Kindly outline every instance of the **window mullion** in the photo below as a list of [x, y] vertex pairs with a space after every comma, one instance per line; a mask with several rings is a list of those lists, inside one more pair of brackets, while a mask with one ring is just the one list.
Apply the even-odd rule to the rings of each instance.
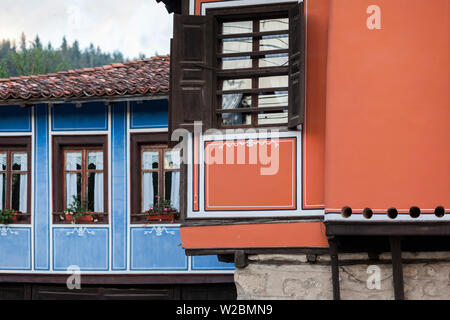
[[165, 179], [164, 174], [164, 153], [165, 149], [161, 148], [159, 152], [160, 160], [160, 164], [159, 169], [160, 167], [159, 182], [159, 188], [160, 188], [159, 193], [160, 199], [158, 200], [165, 199], [165, 195], [164, 182]]
[[82, 203], [87, 200], [85, 198], [87, 194], [88, 183], [87, 174], [87, 151], [85, 148], [82, 153], [82, 193], [81, 195]]
[[[259, 38], [254, 37], [252, 41], [252, 48], [253, 52], [259, 51], [260, 42]], [[257, 108], [258, 106], [258, 99], [257, 101], [258, 94], [254, 92], [251, 96], [251, 107], [253, 108]], [[256, 20], [253, 20], [253, 32], [259, 32], [260, 28], [259, 20], [254, 19]], [[257, 125], [258, 114], [256, 113], [252, 113], [251, 116], [251, 121], [252, 125]], [[252, 60], [252, 65], [253, 69], [259, 68], [258, 67], [259, 57], [253, 57]], [[252, 89], [254, 89], [258, 88], [258, 79], [255, 75], [252, 79]]]
[[5, 208], [7, 209], [11, 209], [12, 207], [12, 203], [11, 205], [12, 199], [12, 194], [11, 190], [12, 182], [12, 176], [11, 172], [12, 160], [11, 162], [12, 155], [11, 151], [7, 151], [6, 172], [6, 181], [5, 204]]

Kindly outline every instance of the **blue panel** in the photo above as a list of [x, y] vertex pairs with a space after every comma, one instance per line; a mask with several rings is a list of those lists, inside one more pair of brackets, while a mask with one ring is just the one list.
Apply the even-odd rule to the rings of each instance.
[[232, 263], [225, 263], [218, 261], [218, 259], [216, 255], [212, 255], [214, 256], [196, 256], [192, 257], [192, 270], [234, 270], [234, 264]]
[[52, 131], [74, 131], [97, 130], [108, 130], [108, 119], [107, 115], [108, 111], [108, 107], [102, 102], [93, 102], [84, 104], [78, 109], [75, 104], [65, 104], [54, 106], [52, 109]]
[[83, 271], [104, 271], [108, 270], [109, 264], [109, 228], [63, 227], [57, 227], [53, 229], [53, 269], [57, 271], [66, 271], [69, 266], [74, 265], [78, 266]]
[[27, 107], [22, 109], [20, 106], [0, 106], [0, 132], [31, 132], [31, 108]]
[[31, 270], [31, 232], [30, 228], [1, 227], [0, 228], [0, 270]]
[[157, 100], [150, 100], [146, 101], [141, 104], [137, 104], [136, 102], [132, 102], [130, 111], [131, 113], [131, 119], [130, 124], [132, 129], [147, 128], [159, 128], [168, 126], [168, 99], [159, 99]]
[[34, 206], [34, 215], [33, 219], [34, 227], [34, 241], [35, 245], [34, 249], [35, 253], [34, 265], [36, 270], [49, 270], [50, 266], [50, 254], [49, 227], [50, 223], [49, 200], [49, 156], [48, 116], [48, 109], [47, 105], [41, 104], [35, 106], [35, 159], [34, 168], [35, 172], [34, 181], [34, 199], [36, 199]]
[[130, 251], [131, 257], [131, 270], [188, 270], [188, 259], [184, 251], [181, 246], [180, 232], [178, 227], [165, 227], [155, 226], [153, 227], [140, 227], [131, 229], [131, 247]]
[[111, 140], [112, 160], [112, 180], [111, 184], [112, 200], [111, 216], [112, 226], [112, 270], [125, 270], [127, 266], [126, 256], [127, 244], [127, 192], [127, 146], [126, 123], [126, 103], [121, 103], [112, 105], [112, 136]]

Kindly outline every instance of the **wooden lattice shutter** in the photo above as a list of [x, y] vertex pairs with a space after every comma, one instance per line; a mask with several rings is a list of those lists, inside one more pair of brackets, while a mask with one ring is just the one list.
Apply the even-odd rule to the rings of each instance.
[[289, 93], [288, 124], [290, 128], [294, 128], [304, 122], [305, 100], [305, 34], [304, 11], [303, 1], [296, 6], [290, 9], [289, 16], [290, 29], [289, 42], [290, 51], [289, 54]]
[[169, 121], [169, 140], [174, 129], [183, 128], [193, 131], [193, 121], [202, 121], [204, 130], [211, 128], [213, 116], [212, 107], [213, 90], [212, 86], [213, 80], [212, 62], [213, 56], [213, 47], [214, 41], [213, 36], [212, 17], [208, 16], [201, 16], [177, 15], [174, 15], [174, 34], [172, 46], [171, 61], [171, 85]]

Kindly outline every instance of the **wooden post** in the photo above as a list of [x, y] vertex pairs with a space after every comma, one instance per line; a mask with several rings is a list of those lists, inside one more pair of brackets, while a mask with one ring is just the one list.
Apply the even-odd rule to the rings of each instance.
[[389, 238], [390, 242], [392, 257], [393, 278], [394, 290], [395, 300], [405, 300], [404, 293], [403, 270], [402, 266], [401, 249], [401, 237], [390, 236]]
[[340, 293], [339, 272], [339, 266], [338, 253], [337, 242], [335, 238], [333, 237], [329, 237], [328, 240], [330, 248], [330, 252], [332, 273], [333, 297], [334, 300], [340, 300]]

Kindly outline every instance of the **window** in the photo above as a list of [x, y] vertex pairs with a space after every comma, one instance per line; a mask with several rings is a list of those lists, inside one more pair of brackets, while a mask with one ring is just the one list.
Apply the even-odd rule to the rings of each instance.
[[0, 210], [16, 210], [17, 216], [15, 223], [30, 223], [30, 199], [31, 173], [30, 144], [30, 138], [26, 137], [2, 137], [0, 140]]
[[288, 12], [284, 13], [276, 13], [270, 17], [257, 18], [250, 20], [224, 21], [220, 22], [216, 37], [219, 41], [219, 52], [216, 54], [220, 71], [217, 72], [219, 89], [218, 94], [218, 110], [216, 110], [220, 127], [242, 126], [249, 126], [254, 127], [270, 125], [287, 125], [288, 121], [289, 28]]
[[103, 178], [104, 174], [103, 167], [103, 151], [93, 148], [73, 149], [69, 147], [64, 153], [65, 166], [64, 175], [65, 203], [64, 208], [67, 208], [74, 199], [82, 203], [86, 203], [86, 207], [89, 212], [103, 213], [104, 195], [104, 191]]
[[54, 223], [69, 223], [64, 215], [64, 211], [77, 201], [83, 206], [86, 211], [92, 214], [94, 223], [108, 223], [107, 208], [107, 159], [106, 136], [54, 136], [53, 139], [53, 189]]
[[295, 128], [304, 121], [304, 82], [305, 36], [303, 3], [288, 3], [217, 9], [208, 9], [205, 16], [176, 15], [174, 21], [174, 39], [172, 43], [171, 68], [171, 97], [169, 134], [178, 127], [192, 130], [194, 121], [202, 121], [204, 130], [211, 128], [258, 127], [277, 126]]
[[181, 171], [180, 154], [180, 150], [170, 149], [167, 146], [167, 134], [139, 134], [131, 135], [131, 161], [134, 165], [131, 169], [131, 178], [132, 192], [131, 196], [132, 206], [131, 219], [132, 223], [146, 223], [146, 212], [152, 207], [160, 201], [165, 200], [170, 201], [170, 206], [180, 212], [180, 175]]

